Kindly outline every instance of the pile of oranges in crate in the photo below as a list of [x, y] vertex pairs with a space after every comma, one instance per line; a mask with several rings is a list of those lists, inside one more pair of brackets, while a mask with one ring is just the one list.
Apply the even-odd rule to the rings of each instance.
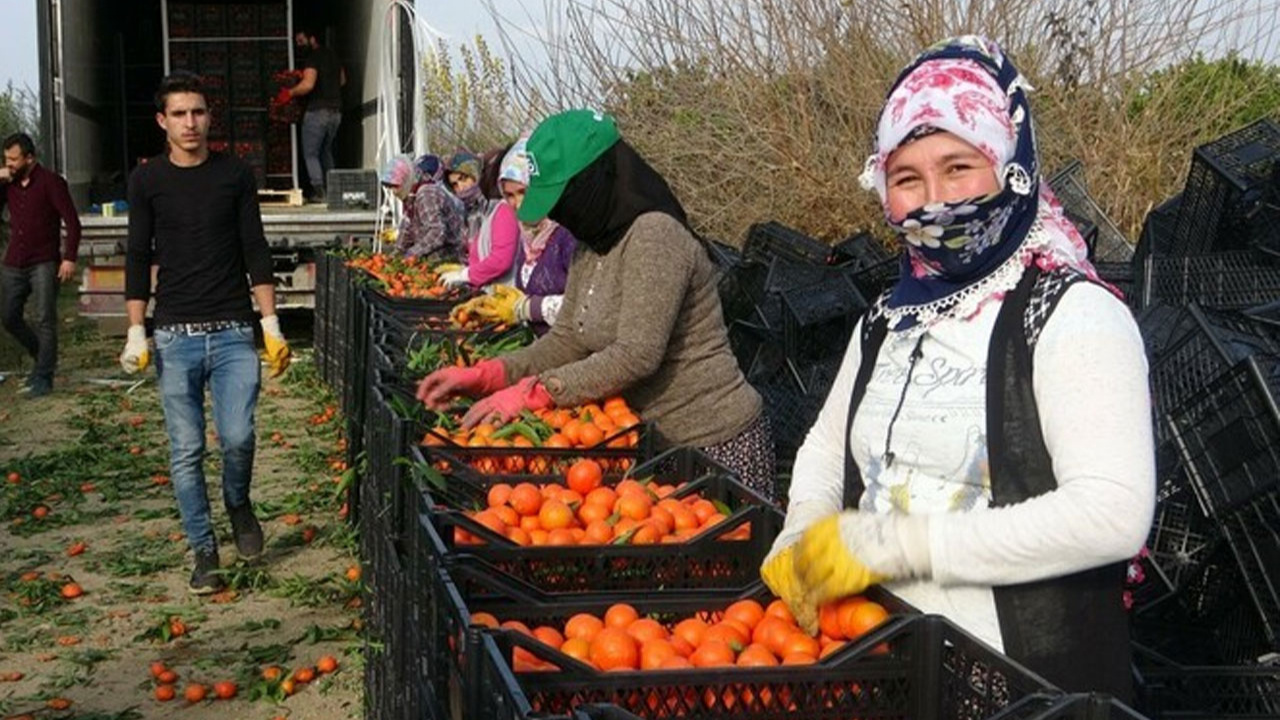
[[[700, 613], [668, 623], [641, 616], [633, 606], [622, 602], [610, 606], [602, 616], [586, 613], [573, 614], [561, 627], [543, 626], [532, 628], [517, 620], [501, 621], [490, 613], [478, 612], [471, 615], [472, 624], [517, 631], [600, 671], [621, 671], [731, 667], [769, 667], [783, 665], [811, 665], [876, 628], [891, 616], [881, 604], [858, 595], [822, 607], [821, 633], [815, 638], [799, 627], [786, 603], [775, 599], [767, 605], [753, 599], [739, 600], [720, 612]], [[513, 669], [518, 672], [557, 670], [556, 665], [519, 646], [513, 650]]]
[[[539, 448], [564, 450], [581, 449], [627, 450], [636, 448], [640, 442], [640, 419], [619, 396], [607, 400], [602, 404], [590, 403], [573, 408], [563, 408], [526, 412], [504, 424], [481, 423], [470, 429], [463, 429], [457, 417], [440, 414], [435, 425], [427, 429], [421, 445], [446, 449], [465, 448], [513, 449], [526, 451]], [[505, 452], [493, 455], [468, 453], [470, 466], [486, 474], [515, 474], [524, 473], [542, 475], [565, 471], [566, 465], [556, 457], [527, 452]], [[630, 457], [601, 457], [597, 460], [605, 471], [625, 471], [633, 465]], [[434, 465], [443, 472], [450, 469], [448, 460], [437, 460]]]
[[438, 299], [445, 300], [461, 296], [464, 292], [459, 289], [450, 289], [439, 282], [439, 275], [428, 262], [416, 258], [382, 253], [367, 253], [353, 256], [346, 261], [347, 266], [361, 270], [369, 275], [375, 288], [389, 297], [404, 298]]
[[[603, 469], [594, 459], [580, 459], [569, 467], [564, 484], [546, 483], [494, 484], [488, 491], [486, 509], [467, 513], [478, 523], [520, 546], [545, 546], [622, 544], [645, 545], [683, 542], [725, 521], [731, 510], [725, 506], [694, 494], [678, 498], [673, 496], [682, 486], [627, 478], [612, 487], [603, 486]], [[461, 527], [455, 527], [454, 540], [457, 545], [482, 544], [485, 540]], [[721, 536], [725, 540], [745, 540], [751, 538], [749, 521]]]

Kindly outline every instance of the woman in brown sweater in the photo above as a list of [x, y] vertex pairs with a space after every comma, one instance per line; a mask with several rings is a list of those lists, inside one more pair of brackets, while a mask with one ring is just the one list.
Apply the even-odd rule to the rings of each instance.
[[551, 330], [531, 346], [472, 368], [448, 368], [424, 378], [417, 394], [429, 407], [443, 407], [453, 395], [489, 396], [474, 405], [463, 422], [472, 425], [495, 415], [504, 420], [524, 409], [574, 405], [619, 394], [654, 426], [660, 446], [696, 446], [739, 473], [744, 482], [770, 499], [774, 497], [773, 443], [760, 397], [741, 374], [729, 345], [716, 286], [716, 271], [704, 246], [688, 227], [686, 215], [664, 179], [621, 139], [611, 117], [589, 110], [571, 110], [549, 117], [534, 131], [527, 144], [533, 174], [517, 214], [521, 222], [534, 223], [548, 216], [571, 231], [580, 242], [572, 260], [560, 314]]

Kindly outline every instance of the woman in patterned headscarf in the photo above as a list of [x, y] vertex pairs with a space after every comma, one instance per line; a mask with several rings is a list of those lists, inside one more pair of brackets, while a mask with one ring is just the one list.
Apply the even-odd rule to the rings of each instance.
[[876, 190], [903, 250], [901, 279], [862, 318], [827, 401], [795, 461], [786, 523], [762, 569], [762, 576], [806, 624], [814, 624], [819, 605], [882, 583], [925, 612], [940, 613], [1066, 690], [1131, 695], [1127, 618], [1122, 601], [1124, 565], [1146, 538], [1154, 503], [1154, 465], [1146, 366], [1141, 339], [1130, 313], [1085, 260], [1085, 245], [1041, 179], [1025, 80], [994, 42], [967, 35], [930, 48], [906, 68], [887, 97], [862, 183]]
[[463, 218], [463, 206], [440, 183], [443, 177], [443, 167], [438, 156], [425, 155], [415, 163], [406, 155], [398, 155], [391, 158], [383, 169], [380, 180], [403, 204], [403, 216], [398, 232], [396, 250], [406, 257], [422, 257], [433, 261], [456, 262], [465, 250], [462, 236]]

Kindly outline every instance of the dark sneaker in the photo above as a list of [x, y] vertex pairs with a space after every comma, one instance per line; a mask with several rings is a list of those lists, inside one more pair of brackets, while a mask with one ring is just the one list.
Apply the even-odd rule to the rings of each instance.
[[45, 396], [51, 393], [52, 389], [52, 383], [49, 379], [42, 377], [34, 377], [29, 380], [27, 385], [18, 392], [25, 394], [29, 398], [33, 398]]
[[224, 586], [223, 580], [219, 573], [219, 559], [217, 549], [195, 552], [195, 564], [189, 584], [189, 591], [198, 595], [211, 594], [221, 591]]
[[228, 510], [233, 531], [234, 539], [238, 554], [242, 559], [249, 560], [255, 559], [262, 554], [264, 546], [263, 530], [253, 512], [251, 502], [237, 508], [232, 508]]

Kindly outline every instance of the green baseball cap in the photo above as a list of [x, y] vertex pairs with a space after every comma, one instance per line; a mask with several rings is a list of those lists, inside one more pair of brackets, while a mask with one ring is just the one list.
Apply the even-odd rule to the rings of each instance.
[[552, 115], [539, 124], [526, 143], [526, 152], [530, 168], [530, 181], [517, 215], [520, 222], [533, 223], [545, 218], [559, 200], [568, 181], [599, 157], [620, 139], [615, 122], [608, 114], [588, 109], [575, 109]]

